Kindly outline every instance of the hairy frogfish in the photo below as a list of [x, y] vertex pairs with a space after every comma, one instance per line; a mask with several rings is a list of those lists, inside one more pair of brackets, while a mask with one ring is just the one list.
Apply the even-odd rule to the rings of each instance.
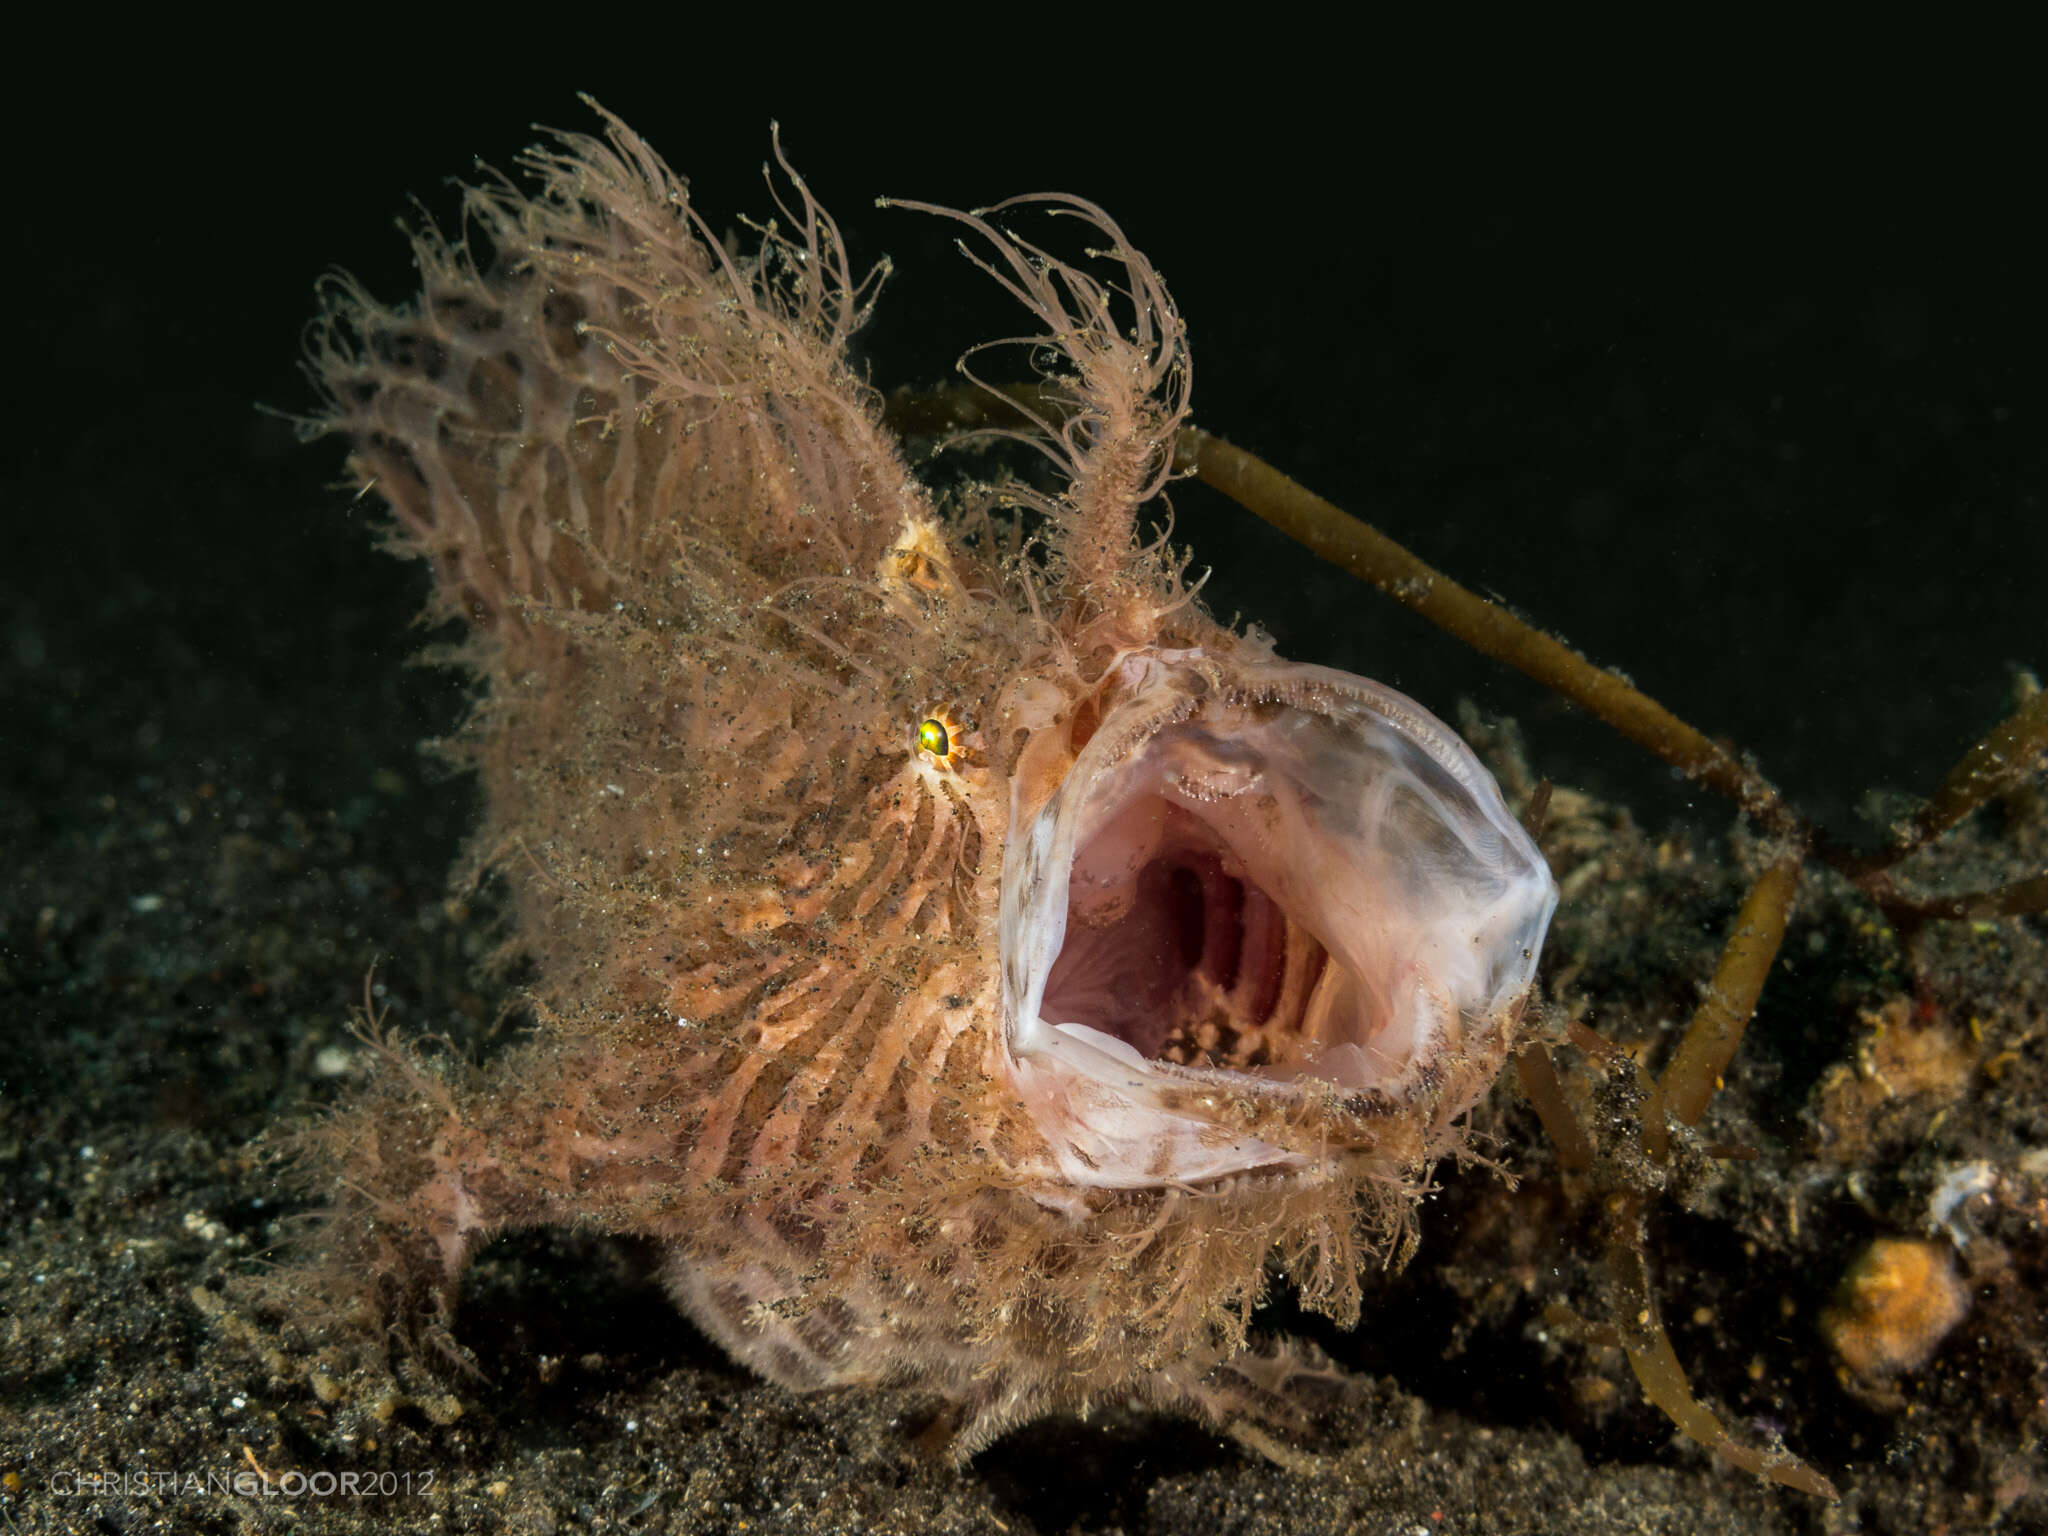
[[[1347, 1326], [1359, 1318], [1362, 1266], [1403, 1253], [1424, 1179], [1503, 1064], [1557, 895], [1545, 863], [1468, 747], [1421, 706], [1372, 680], [1278, 658], [1269, 639], [1205, 613], [1155, 513], [1190, 404], [1185, 328], [1156, 272], [1097, 207], [1040, 196], [953, 218], [969, 255], [1029, 313], [1039, 381], [1022, 408], [1040, 472], [939, 493], [921, 482], [847, 350], [876, 293], [853, 275], [837, 228], [786, 164], [783, 214], [745, 250], [715, 238], [676, 174], [613, 118], [601, 137], [561, 135], [465, 198], [462, 239], [417, 233], [418, 298], [385, 307], [345, 278], [328, 283], [309, 354], [326, 405], [311, 428], [348, 441], [353, 473], [389, 505], [399, 549], [427, 562], [477, 695], [454, 749], [480, 779], [484, 807], [469, 859], [508, 890], [512, 947], [530, 961], [533, 1036], [485, 1069], [429, 1070], [405, 1054], [327, 1128], [334, 1202], [322, 1268], [373, 1300], [374, 1329], [441, 1336], [464, 1264], [497, 1233], [556, 1224], [647, 1239], [676, 1305], [735, 1358], [787, 1389], [906, 1386], [936, 1399], [956, 1457], [1034, 1416], [1134, 1400], [1226, 1426], [1249, 1410], [1264, 1351], [1249, 1323], [1275, 1285]], [[1098, 248], [1064, 260], [1015, 231], [1050, 212]]]

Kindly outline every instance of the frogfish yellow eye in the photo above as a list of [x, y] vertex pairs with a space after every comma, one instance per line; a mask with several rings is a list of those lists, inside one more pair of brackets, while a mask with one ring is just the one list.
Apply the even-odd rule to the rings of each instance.
[[940, 758], [946, 758], [950, 753], [952, 744], [946, 726], [938, 719], [925, 719], [917, 729], [917, 742], [920, 749]]

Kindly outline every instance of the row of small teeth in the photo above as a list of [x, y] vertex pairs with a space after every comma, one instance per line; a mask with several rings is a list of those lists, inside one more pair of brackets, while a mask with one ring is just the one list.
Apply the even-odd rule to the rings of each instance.
[[1266, 1065], [1272, 1055], [1267, 1030], [1261, 1025], [1240, 1024], [1221, 1013], [1212, 1013], [1198, 1020], [1183, 1020], [1159, 1053], [1159, 1059], [1178, 1065], [1226, 1067], [1241, 1070]]

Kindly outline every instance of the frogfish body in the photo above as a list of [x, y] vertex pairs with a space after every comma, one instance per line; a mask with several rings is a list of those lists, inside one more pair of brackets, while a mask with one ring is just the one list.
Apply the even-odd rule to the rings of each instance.
[[[486, 797], [471, 859], [511, 889], [515, 947], [533, 961], [536, 1038], [484, 1073], [434, 1073], [405, 1057], [341, 1119], [325, 1270], [373, 1298], [378, 1320], [440, 1331], [463, 1264], [496, 1232], [556, 1224], [651, 1238], [677, 1304], [732, 1355], [787, 1388], [911, 1385], [942, 1401], [956, 1456], [1032, 1416], [1132, 1399], [1224, 1423], [1247, 1411], [1248, 1318], [1276, 1278], [1344, 1325], [1358, 1318], [1361, 1264], [1401, 1249], [1424, 1174], [1503, 1063], [1556, 896], [1545, 864], [1468, 748], [1418, 704], [1364, 678], [1280, 660], [1262, 636], [1221, 627], [1200, 608], [1165, 540], [1140, 535], [1189, 405], [1185, 330], [1156, 274], [1099, 209], [1040, 198], [960, 220], [976, 260], [1032, 313], [1048, 365], [1034, 440], [1059, 484], [938, 498], [916, 478], [845, 352], [873, 297], [849, 272], [837, 231], [792, 172], [794, 209], [745, 254], [715, 240], [664, 163], [615, 120], [529, 153], [530, 190], [500, 181], [468, 193], [465, 241], [418, 235], [419, 299], [384, 308], [344, 279], [328, 287], [311, 362], [356, 473], [391, 505], [400, 547], [432, 564], [439, 607], [464, 621], [479, 702], [458, 743]], [[1054, 258], [1000, 225], [1051, 206], [1108, 240], [1111, 278]]]

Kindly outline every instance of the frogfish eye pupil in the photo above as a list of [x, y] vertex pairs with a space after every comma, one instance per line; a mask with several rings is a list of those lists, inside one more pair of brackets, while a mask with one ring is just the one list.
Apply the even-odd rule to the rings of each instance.
[[942, 758], [948, 755], [951, 749], [951, 742], [946, 728], [939, 720], [928, 719], [919, 724], [917, 735], [918, 745], [922, 750]]

